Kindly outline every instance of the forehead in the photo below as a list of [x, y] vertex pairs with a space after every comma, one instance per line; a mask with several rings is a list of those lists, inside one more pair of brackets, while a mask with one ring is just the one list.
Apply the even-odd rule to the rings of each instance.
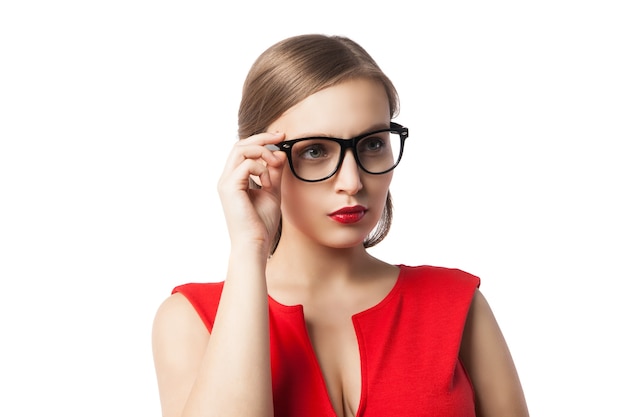
[[330, 136], [344, 138], [349, 138], [373, 129], [388, 126], [390, 118], [389, 100], [386, 91], [381, 83], [373, 80], [361, 78], [347, 81], [320, 91], [308, 97], [288, 110], [270, 126], [270, 131], [280, 131], [286, 134], [287, 139], [310, 136]]

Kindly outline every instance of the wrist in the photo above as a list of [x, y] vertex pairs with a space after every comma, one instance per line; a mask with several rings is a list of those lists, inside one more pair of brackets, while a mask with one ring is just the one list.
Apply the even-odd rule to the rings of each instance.
[[270, 245], [268, 242], [260, 241], [255, 241], [253, 242], [239, 243], [231, 242], [230, 253], [230, 260], [236, 262], [242, 262], [246, 261], [253, 262], [259, 262], [265, 265], [269, 256]]

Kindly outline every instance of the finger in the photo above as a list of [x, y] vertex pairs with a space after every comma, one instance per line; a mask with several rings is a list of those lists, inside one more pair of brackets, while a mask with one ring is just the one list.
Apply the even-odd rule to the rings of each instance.
[[[279, 187], [281, 182], [284, 164], [286, 161], [286, 155], [282, 152], [277, 152], [276, 159], [278, 162], [275, 164], [264, 164], [258, 163], [254, 165], [250, 165], [248, 170], [249, 176], [253, 178], [254, 181], [264, 189], [270, 191], [274, 187]], [[248, 159], [243, 165], [247, 165], [249, 161]]]
[[272, 184], [264, 178], [262, 179], [259, 177], [268, 177], [268, 170], [265, 165], [253, 160], [247, 159], [231, 170], [223, 172], [219, 182], [221, 190], [247, 190], [249, 185], [249, 179], [252, 177], [258, 177], [259, 186], [265, 184], [266, 188]]
[[287, 154], [284, 152], [280, 150], [273, 150], [267, 147], [270, 146], [275, 146], [273, 145], [266, 145], [266, 149], [268, 149], [272, 155], [272, 159], [271, 160], [267, 159], [268, 160], [263, 160], [269, 165], [276, 167], [282, 168], [282, 167], [285, 163], [287, 160]]
[[266, 168], [268, 172], [268, 175], [271, 181], [271, 184], [275, 184], [278, 192], [280, 191], [280, 187], [283, 171], [284, 173], [284, 166], [286, 162], [287, 158], [285, 153], [278, 151], [276, 154], [277, 159], [280, 163], [273, 165], [268, 164]]
[[251, 144], [260, 145], [275, 144], [284, 140], [285, 134], [281, 132], [266, 132], [262, 133], [256, 134], [244, 139], [239, 140], [237, 143], [242, 145]]
[[[277, 152], [267, 148], [266, 145], [274, 145], [266, 143], [268, 138], [262, 140], [258, 138], [255, 140], [250, 140], [246, 139], [235, 144], [227, 161], [227, 168], [233, 169], [235, 165], [239, 164], [245, 159], [260, 159], [269, 164], [278, 165], [282, 163], [278, 154], [283, 152]], [[279, 135], [271, 138], [272, 141], [279, 142], [284, 135]]]
[[276, 144], [283, 141], [285, 137], [284, 133], [277, 132], [273, 133], [266, 132], [266, 133], [257, 134], [245, 139], [240, 140], [235, 144], [235, 148], [242, 148], [258, 146], [263, 147], [267, 150], [271, 152], [279, 150]]
[[239, 164], [246, 159], [257, 160], [261, 159], [269, 163], [276, 163], [276, 157], [273, 152], [267, 149], [262, 146], [254, 145], [247, 145], [245, 146], [238, 146], [234, 147], [227, 161], [227, 164], [235, 165]]

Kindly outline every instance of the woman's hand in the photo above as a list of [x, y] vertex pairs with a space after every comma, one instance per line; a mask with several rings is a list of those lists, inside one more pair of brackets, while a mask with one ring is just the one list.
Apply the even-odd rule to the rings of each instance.
[[[237, 245], [249, 243], [258, 244], [269, 254], [270, 245], [277, 230], [280, 219], [280, 190], [281, 178], [286, 156], [283, 152], [270, 150], [264, 146], [281, 142], [285, 138], [283, 133], [261, 133], [239, 141], [234, 145], [228, 158], [218, 184], [218, 190], [222, 204], [232, 245]], [[255, 177], [260, 185], [260, 189], [250, 188], [250, 177]]]

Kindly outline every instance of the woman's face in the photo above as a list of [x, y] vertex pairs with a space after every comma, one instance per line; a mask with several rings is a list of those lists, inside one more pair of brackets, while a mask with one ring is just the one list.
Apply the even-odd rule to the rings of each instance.
[[[352, 151], [348, 150], [341, 166], [334, 176], [324, 181], [311, 183], [297, 179], [286, 164], [281, 186], [282, 228], [281, 243], [300, 239], [330, 247], [345, 248], [360, 245], [381, 217], [393, 172], [380, 175], [367, 174], [358, 167]], [[315, 136], [325, 136], [346, 139], [378, 129], [388, 128], [390, 120], [388, 98], [383, 86], [378, 82], [366, 79], [354, 79], [323, 90], [310, 96], [287, 111], [269, 127], [268, 132], [285, 132], [287, 140]], [[336, 213], [341, 210], [348, 210], [347, 214]]]

